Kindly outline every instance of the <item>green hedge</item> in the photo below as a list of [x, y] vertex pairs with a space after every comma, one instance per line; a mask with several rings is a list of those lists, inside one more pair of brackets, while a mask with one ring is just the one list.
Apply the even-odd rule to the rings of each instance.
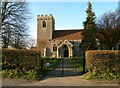
[[39, 61], [40, 57], [40, 53], [37, 52], [37, 50], [32, 50], [22, 49], [18, 50], [20, 49], [2, 49], [2, 73], [3, 77], [6, 77], [19, 78], [23, 77], [25, 79], [31, 79], [36, 78], [34, 77], [38, 74], [39, 64], [40, 66]]
[[23, 69], [32, 68], [33, 68], [37, 69], [39, 65], [38, 61], [39, 59], [39, 53], [38, 55], [37, 50], [27, 50], [21, 49], [23, 50], [16, 49], [18, 50], [14, 49], [3, 49], [2, 52], [2, 61], [3, 69], [5, 68], [3, 67], [9, 66], [11, 70], [12, 67], [13, 69], [16, 68], [19, 70]]
[[86, 58], [86, 66], [89, 73], [89, 76], [95, 78], [100, 79], [98, 78], [103, 79], [119, 79], [120, 77], [119, 75], [120, 71], [120, 51], [116, 50], [117, 51], [113, 50], [88, 50], [90, 51], [86, 51], [86, 56], [85, 54]]
[[84, 61], [83, 63], [84, 59], [84, 57], [72, 57], [74, 58], [70, 59], [71, 63], [75, 69], [80, 70], [82, 73], [83, 69]]
[[[47, 71], [52, 70], [57, 66], [55, 65], [59, 65], [58, 64], [60, 60], [61, 59], [51, 58], [43, 58], [43, 64], [42, 62], [43, 68], [43, 70], [49, 70]], [[48, 67], [45, 66], [46, 63], [50, 63], [50, 66]]]
[[[42, 65], [43, 69], [42, 67], [43, 71], [42, 69], [43, 76], [44, 76], [50, 73], [47, 72], [54, 70], [56, 67], [56, 65], [57, 67], [60, 61], [60, 59], [55, 58], [51, 58], [43, 57], [42, 60]], [[51, 66], [46, 66], [46, 63], [49, 63], [50, 65]]]

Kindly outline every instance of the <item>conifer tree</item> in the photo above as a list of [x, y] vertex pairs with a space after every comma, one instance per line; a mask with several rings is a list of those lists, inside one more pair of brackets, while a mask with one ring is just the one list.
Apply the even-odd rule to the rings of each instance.
[[88, 3], [88, 7], [86, 11], [87, 15], [86, 21], [84, 22], [83, 23], [84, 29], [82, 33], [83, 38], [82, 41], [82, 45], [83, 51], [85, 51], [89, 49], [89, 50], [93, 50], [96, 49], [96, 42], [95, 41], [96, 37], [95, 39], [96, 33], [96, 27], [95, 20], [96, 16], [95, 18], [95, 14], [96, 13], [92, 12], [92, 5], [89, 1]]

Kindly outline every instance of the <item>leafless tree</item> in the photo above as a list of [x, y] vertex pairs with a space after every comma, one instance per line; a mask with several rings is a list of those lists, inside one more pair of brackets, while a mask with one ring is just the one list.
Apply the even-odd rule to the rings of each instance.
[[117, 10], [113, 12], [111, 12], [111, 11], [106, 13], [100, 18], [99, 19], [97, 23], [98, 27], [99, 31], [98, 29], [97, 37], [99, 41], [102, 48], [105, 49], [109, 49], [110, 50], [116, 47], [116, 46], [120, 40], [120, 35], [119, 37], [120, 33], [120, 15], [118, 10]]
[[1, 47], [7, 48], [9, 45], [15, 47], [15, 48], [19, 48], [21, 42], [23, 42], [24, 38], [23, 40], [24, 36], [28, 36], [27, 30], [28, 31], [27, 21], [30, 17], [30, 13], [28, 9], [28, 3], [24, 2], [10, 2], [10, 0], [7, 0], [7, 2], [2, 2], [1, 13], [1, 24], [2, 40], [3, 46]]
[[47, 46], [48, 42], [46, 38], [42, 39], [44, 40], [38, 40], [37, 43], [37, 47], [38, 49], [41, 53], [43, 56], [44, 50]]
[[36, 46], [36, 42], [37, 42], [35, 38], [33, 38], [30, 36], [29, 38], [28, 36], [26, 43], [27, 41], [27, 46], [30, 48], [38, 47]]
[[106, 13], [100, 18], [99, 18], [97, 23], [99, 28], [106, 29], [111, 29], [112, 28], [113, 29], [118, 27], [119, 23], [118, 19], [119, 21], [119, 14], [117, 9], [115, 12], [111, 12], [111, 11]]

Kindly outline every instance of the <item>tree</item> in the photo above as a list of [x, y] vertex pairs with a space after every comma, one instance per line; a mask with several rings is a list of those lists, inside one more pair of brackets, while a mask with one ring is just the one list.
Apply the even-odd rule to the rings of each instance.
[[120, 25], [119, 21], [118, 23], [119, 17], [118, 10], [114, 11], [116, 12], [111, 12], [110, 10], [109, 12], [102, 14], [104, 15], [100, 17], [102, 18], [99, 18], [97, 22], [97, 26], [102, 29], [111, 29], [112, 27], [112, 29], [116, 28]]
[[99, 19], [97, 23], [98, 27], [97, 38], [98, 39], [100, 43], [101, 49], [105, 49], [110, 50], [116, 47], [116, 46], [120, 40], [120, 35], [119, 37], [120, 33], [120, 20], [119, 16], [120, 18], [118, 10], [114, 11], [116, 12], [111, 12], [111, 11], [106, 13]]
[[44, 39], [39, 41], [38, 39], [37, 44], [37, 46], [41, 53], [41, 55], [44, 55], [44, 49], [48, 47], [47, 46], [48, 42], [46, 38], [44, 38]]
[[91, 49], [96, 49], [96, 43], [95, 38], [96, 34], [96, 30], [95, 17], [96, 19], [94, 12], [92, 12], [92, 5], [89, 1], [88, 3], [88, 7], [86, 11], [87, 15], [86, 21], [84, 23], [83, 21], [84, 29], [82, 33], [83, 38], [82, 41], [82, 46], [84, 50]]
[[37, 46], [36, 42], [37, 43], [36, 39], [32, 37], [29, 37], [25, 40], [27, 40], [27, 45], [29, 48], [33, 48], [37, 47]]
[[26, 38], [23, 36], [28, 36], [28, 32], [27, 34], [28, 28], [27, 23], [27, 19], [30, 18], [30, 13], [28, 9], [28, 4], [25, 2], [9, 2], [9, 0], [6, 1], [8, 2], [2, 2], [1, 13], [1, 30], [0, 30], [2, 33], [2, 42], [3, 46], [1, 47], [6, 48], [9, 46], [11, 46], [17, 48], [22, 47], [19, 45], [24, 42], [24, 38]]

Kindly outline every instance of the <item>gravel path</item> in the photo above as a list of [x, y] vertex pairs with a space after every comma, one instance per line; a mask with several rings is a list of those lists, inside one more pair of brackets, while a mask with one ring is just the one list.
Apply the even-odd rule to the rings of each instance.
[[98, 81], [89, 81], [82, 78], [84, 77], [80, 76], [79, 75], [79, 71], [75, 70], [74, 71], [71, 65], [68, 60], [64, 60], [64, 74], [62, 77], [61, 72], [62, 74], [62, 69], [61, 67], [63, 66], [61, 61], [57, 68], [53, 71], [49, 72], [49, 74], [42, 79], [44, 80], [39, 81], [35, 81], [33, 80], [29, 81], [27, 80], [17, 79], [3, 78], [2, 81], [2, 86], [118, 86], [118, 83], [116, 81], [111, 83], [110, 82]]

